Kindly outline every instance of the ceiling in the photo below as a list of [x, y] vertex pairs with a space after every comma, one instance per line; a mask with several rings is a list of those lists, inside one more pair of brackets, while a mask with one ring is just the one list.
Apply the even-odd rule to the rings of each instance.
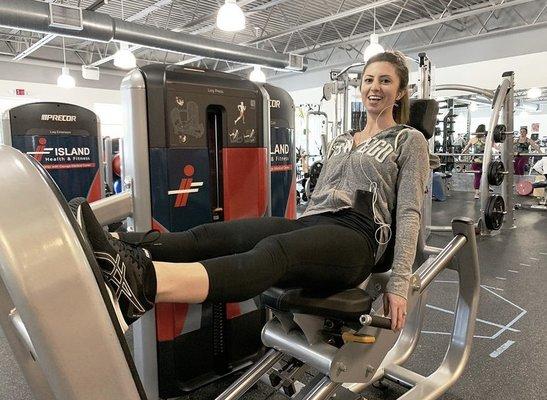
[[[62, 3], [87, 8], [94, 5], [97, 12], [136, 23], [150, 25], [163, 29], [200, 35], [220, 41], [261, 48], [280, 53], [295, 53], [307, 56], [310, 68], [316, 68], [334, 63], [359, 61], [372, 31], [379, 34], [381, 44], [386, 48], [409, 51], [481, 37], [499, 35], [512, 31], [532, 29], [547, 24], [547, 0], [239, 0], [238, 3], [246, 14], [247, 24], [245, 31], [231, 34], [215, 29], [215, 17], [222, 0], [108, 0], [107, 4], [93, 0], [57, 0]], [[63, 42], [61, 37], [54, 36], [48, 41], [43, 40], [44, 34], [13, 29], [0, 28], [0, 53], [5, 57], [20, 57], [20, 63], [35, 60], [63, 62]], [[151, 63], [178, 63], [238, 73], [247, 73], [247, 65], [140, 47], [135, 52], [140, 65]], [[111, 58], [104, 60], [116, 51], [118, 44], [86, 41], [67, 37], [65, 41], [67, 62], [113, 68]], [[280, 73], [271, 69], [270, 75]]]

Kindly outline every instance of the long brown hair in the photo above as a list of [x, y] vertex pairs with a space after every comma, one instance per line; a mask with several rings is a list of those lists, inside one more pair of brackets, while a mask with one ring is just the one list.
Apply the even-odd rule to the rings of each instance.
[[363, 70], [363, 74], [369, 65], [375, 62], [388, 62], [393, 65], [400, 80], [399, 91], [403, 92], [403, 97], [397, 100], [393, 109], [393, 117], [396, 123], [401, 124], [406, 124], [409, 120], [409, 112], [410, 106], [408, 89], [407, 89], [409, 81], [409, 73], [404, 54], [397, 51], [385, 51], [387, 52], [380, 53], [370, 58], [367, 62]]

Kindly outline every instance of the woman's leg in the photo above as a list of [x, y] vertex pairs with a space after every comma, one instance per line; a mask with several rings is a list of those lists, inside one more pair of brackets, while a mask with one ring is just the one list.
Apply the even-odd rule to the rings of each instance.
[[156, 261], [175, 262], [193, 262], [247, 251], [251, 249], [260, 241], [266, 237], [291, 231], [303, 227], [299, 221], [283, 218], [271, 217], [269, 218], [257, 218], [204, 224], [182, 232], [151, 232], [145, 236], [141, 233], [119, 233], [118, 237], [125, 242], [135, 244], [148, 250], [151, 254], [151, 258]]
[[472, 170], [475, 171], [480, 171], [474, 173], [474, 184], [473, 184], [475, 191], [475, 198], [478, 198], [480, 194], [480, 185], [482, 174], [482, 163], [478, 163], [474, 162], [472, 164]]
[[[152, 308], [158, 297], [157, 279], [161, 279], [160, 296], [165, 291], [170, 291], [170, 285], [174, 285], [180, 291], [186, 291], [184, 302], [201, 302], [209, 292], [209, 278], [203, 266], [199, 263], [180, 263], [176, 264], [157, 262], [159, 272], [155, 272], [155, 267], [148, 253], [140, 247], [127, 244], [106, 233], [96, 218], [88, 203], [84, 200], [74, 211], [80, 225], [84, 230], [104, 279], [111, 291], [117, 311], [118, 316], [122, 316], [127, 325], [135, 321], [148, 310]], [[244, 237], [251, 241], [253, 237], [267, 232], [267, 222], [259, 223], [250, 221], [250, 225], [232, 224], [230, 230], [235, 226], [247, 229], [245, 231], [224, 232]], [[277, 221], [270, 221], [273, 228], [269, 230], [270, 234], [279, 230], [283, 231], [304, 226], [301, 222], [287, 220], [283, 222]], [[223, 242], [219, 246], [226, 242], [230, 242], [230, 238], [225, 237]], [[221, 237], [216, 237], [217, 241], [221, 241]], [[174, 266], [180, 267], [176, 272]], [[214, 240], [209, 244], [216, 245]], [[256, 227], [255, 231], [249, 230]]]
[[514, 171], [515, 175], [524, 175], [525, 173], [525, 166], [528, 162], [528, 157], [526, 156], [516, 156], [514, 162]]
[[209, 293], [209, 277], [205, 268], [202, 263], [197, 262], [191, 263], [176, 263], [153, 261], [153, 264], [156, 276], [157, 286], [155, 298], [155, 303], [166, 302], [174, 302], [195, 304], [205, 302]]
[[252, 298], [272, 286], [294, 286], [335, 291], [356, 286], [368, 276], [374, 264], [374, 252], [367, 238], [352, 229], [336, 225], [317, 225], [306, 228], [265, 238], [248, 252], [205, 260], [200, 263], [154, 263], [157, 279], [157, 291], [156, 302], [168, 302], [191, 303], [207, 301], [222, 302], [235, 302]]
[[247, 252], [208, 259], [201, 262], [179, 263], [153, 262], [141, 248], [128, 245], [104, 232], [88, 204], [84, 201], [77, 212], [80, 225], [84, 228], [105, 281], [111, 289], [118, 311], [127, 324], [134, 322], [157, 302], [197, 303], [206, 300], [218, 302], [235, 302], [254, 297], [273, 285], [292, 285], [318, 289], [339, 290], [355, 286], [368, 276], [374, 264], [374, 251], [369, 239], [352, 229], [336, 225], [319, 224], [264, 238]]

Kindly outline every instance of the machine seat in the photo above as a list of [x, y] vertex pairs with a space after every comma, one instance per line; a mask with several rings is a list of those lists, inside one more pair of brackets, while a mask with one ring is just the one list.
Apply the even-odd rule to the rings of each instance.
[[283, 288], [273, 287], [262, 293], [262, 301], [266, 306], [275, 310], [312, 315], [346, 321], [353, 321], [358, 320], [361, 315], [370, 313], [372, 305], [373, 299], [368, 293], [361, 289], [355, 288], [336, 293], [328, 293], [299, 288]]

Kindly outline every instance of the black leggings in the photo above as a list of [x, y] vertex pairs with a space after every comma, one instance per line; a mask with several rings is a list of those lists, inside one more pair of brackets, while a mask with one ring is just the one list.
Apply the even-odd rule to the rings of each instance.
[[[275, 217], [239, 220], [206, 224], [178, 233], [162, 233], [151, 243], [143, 245], [150, 251], [153, 260], [171, 262], [202, 262], [209, 277], [209, 292], [207, 300], [217, 302], [237, 302], [252, 298], [272, 286], [298, 287], [333, 290], [339, 290], [354, 287], [366, 279], [374, 265], [374, 248], [366, 235], [348, 227], [338, 224], [331, 218], [319, 215], [293, 220]], [[125, 241], [135, 243], [143, 237], [140, 233], [122, 233], [119, 237]]]

